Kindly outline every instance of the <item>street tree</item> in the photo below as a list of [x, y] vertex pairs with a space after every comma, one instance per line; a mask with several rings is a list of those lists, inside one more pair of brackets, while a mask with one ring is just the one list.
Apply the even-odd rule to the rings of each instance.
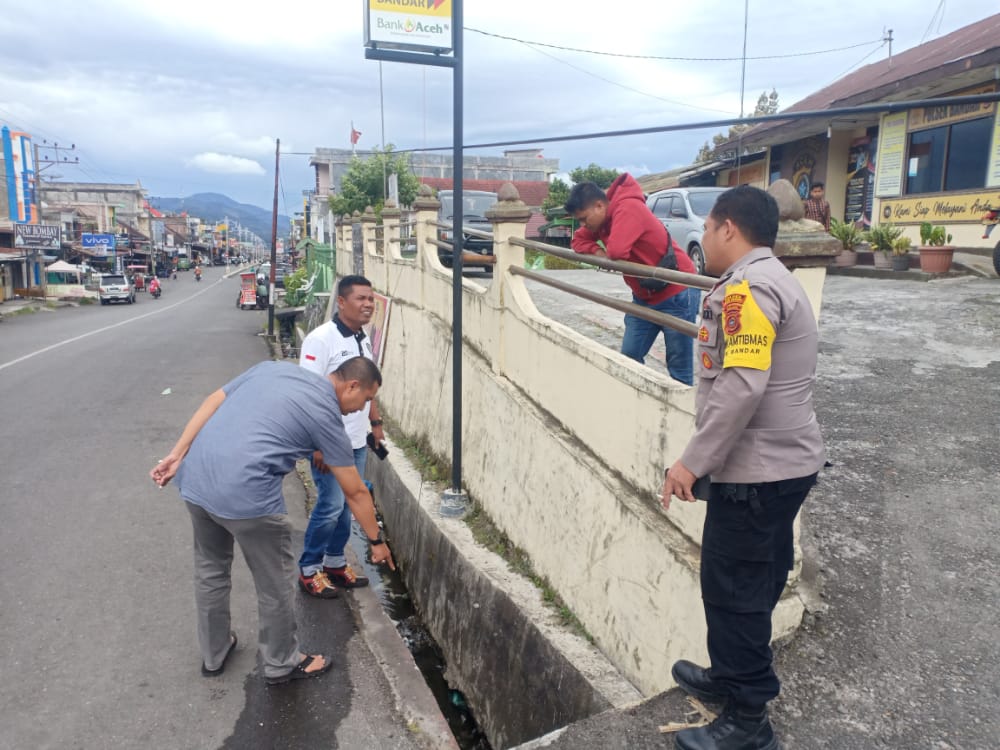
[[565, 204], [569, 197], [570, 189], [570, 185], [559, 177], [554, 177], [549, 184], [549, 191], [547, 196], [541, 206], [542, 211], [544, 212], [552, 208], [561, 207]]
[[394, 145], [387, 144], [384, 151], [376, 147], [368, 158], [362, 159], [356, 155], [352, 158], [347, 170], [342, 179], [340, 192], [328, 200], [334, 215], [340, 216], [358, 211], [363, 212], [367, 206], [372, 206], [379, 215], [385, 203], [385, 189], [390, 175], [397, 175], [400, 204], [404, 206], [410, 205], [416, 197], [420, 182], [412, 171], [407, 154], [393, 154]]
[[[702, 146], [695, 158], [695, 163], [704, 163], [712, 160], [717, 157], [717, 150], [721, 145], [736, 139], [751, 128], [751, 124], [740, 124], [730, 127], [728, 133], [720, 132], [713, 136], [711, 144], [707, 141]], [[777, 114], [779, 106], [777, 90], [773, 89], [770, 93], [762, 92], [758, 99], [755, 109], [750, 117], [757, 117], [762, 115]]]
[[[569, 174], [572, 185], [584, 182], [592, 182], [598, 185], [601, 189], [606, 190], [619, 175], [618, 171], [612, 168], [605, 168], [593, 163], [585, 167], [578, 167], [572, 170]], [[549, 185], [549, 193], [541, 207], [543, 211], [556, 207], [564, 206], [569, 197], [571, 185], [559, 177], [554, 177]]]
[[570, 178], [574, 184], [579, 184], [583, 182], [593, 182], [601, 188], [605, 191], [620, 174], [615, 168], [605, 168], [591, 162], [587, 167], [577, 167], [570, 172]]

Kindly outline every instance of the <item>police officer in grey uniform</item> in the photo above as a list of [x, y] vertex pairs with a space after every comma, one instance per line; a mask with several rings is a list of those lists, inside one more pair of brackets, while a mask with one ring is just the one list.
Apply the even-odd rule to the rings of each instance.
[[721, 194], [705, 224], [704, 246], [709, 270], [721, 276], [704, 301], [698, 340], [699, 373], [696, 402], [696, 433], [679, 460], [666, 472], [662, 503], [668, 509], [672, 495], [694, 502], [692, 488], [697, 478], [711, 478], [702, 544], [701, 587], [707, 625], [710, 665], [707, 669], [681, 659], [671, 671], [679, 686], [694, 697], [726, 705], [721, 715], [708, 726], [678, 732], [675, 745], [684, 750], [777, 750], [780, 746], [768, 719], [766, 704], [779, 694], [780, 684], [772, 668], [771, 617], [794, 563], [793, 522], [824, 463], [823, 443], [812, 403], [817, 356], [818, 331], [812, 308], [800, 284], [772, 253], [778, 226], [778, 207], [772, 196], [759, 189], [743, 185]]

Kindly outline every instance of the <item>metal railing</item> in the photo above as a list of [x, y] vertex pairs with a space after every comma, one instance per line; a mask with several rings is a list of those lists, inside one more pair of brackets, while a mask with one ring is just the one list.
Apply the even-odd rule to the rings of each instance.
[[[511, 244], [568, 260], [639, 278], [649, 278], [702, 290], [710, 290], [716, 281], [708, 277], [630, 262], [610, 260], [593, 255], [576, 253], [559, 247], [540, 242], [517, 238], [510, 238]], [[633, 303], [620, 301], [524, 268], [511, 266], [509, 270], [514, 275], [521, 276], [621, 312], [667, 327], [694, 338], [698, 336], [698, 327], [692, 322]]]
[[[513, 245], [563, 259], [633, 277], [653, 279], [705, 291], [712, 289], [717, 280], [705, 276], [625, 261], [617, 261], [589, 254], [580, 254], [564, 248], [537, 241], [512, 237], [509, 241]], [[693, 338], [697, 337], [698, 327], [692, 322], [638, 304], [618, 300], [525, 268], [510, 266], [511, 273], [604, 306], [680, 332]], [[463, 264], [478, 265], [496, 264], [496, 256], [485, 256], [474, 253], [463, 253]], [[463, 226], [463, 233], [477, 238], [494, 240], [493, 233], [476, 228]], [[434, 247], [454, 253], [454, 244], [431, 236], [427, 241]], [[452, 224], [429, 220], [428, 225], [438, 229], [453, 230]], [[402, 237], [392, 240], [402, 242]]]

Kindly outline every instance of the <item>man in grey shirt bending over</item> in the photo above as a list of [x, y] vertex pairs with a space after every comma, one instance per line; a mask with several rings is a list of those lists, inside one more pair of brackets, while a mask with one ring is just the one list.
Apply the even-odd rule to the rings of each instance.
[[260, 648], [267, 685], [318, 676], [331, 668], [329, 656], [304, 654], [299, 651], [293, 609], [293, 581], [296, 574], [285, 504], [281, 489], [283, 477], [294, 468], [296, 460], [320, 450], [344, 493], [348, 504], [372, 545], [372, 561], [394, 566], [391, 554], [381, 536], [372, 499], [355, 467], [351, 443], [343, 427], [342, 415], [359, 410], [374, 397], [382, 381], [377, 366], [361, 356], [346, 361], [326, 378], [289, 363], [262, 362], [210, 395], [193, 415], [173, 449], [149, 474], [161, 488], [175, 476], [194, 528], [195, 583], [199, 640], [205, 677], [221, 674], [237, 640], [230, 628], [229, 600], [234, 538], [243, 552], [258, 592]]

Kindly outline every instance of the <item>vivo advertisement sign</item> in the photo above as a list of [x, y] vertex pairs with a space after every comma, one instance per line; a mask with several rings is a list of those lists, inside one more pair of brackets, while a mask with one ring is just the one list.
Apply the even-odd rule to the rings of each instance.
[[113, 234], [104, 234], [82, 233], [82, 247], [89, 250], [97, 257], [107, 257], [108, 253], [114, 251], [116, 246], [116, 236]]
[[441, 54], [449, 52], [453, 49], [453, 20], [452, 0], [365, 0], [365, 46], [373, 48], [384, 48]]
[[17, 224], [38, 224], [38, 218], [35, 214], [35, 168], [30, 137], [27, 133], [12, 131], [5, 125], [1, 132], [6, 186], [10, 208], [9, 219]]

